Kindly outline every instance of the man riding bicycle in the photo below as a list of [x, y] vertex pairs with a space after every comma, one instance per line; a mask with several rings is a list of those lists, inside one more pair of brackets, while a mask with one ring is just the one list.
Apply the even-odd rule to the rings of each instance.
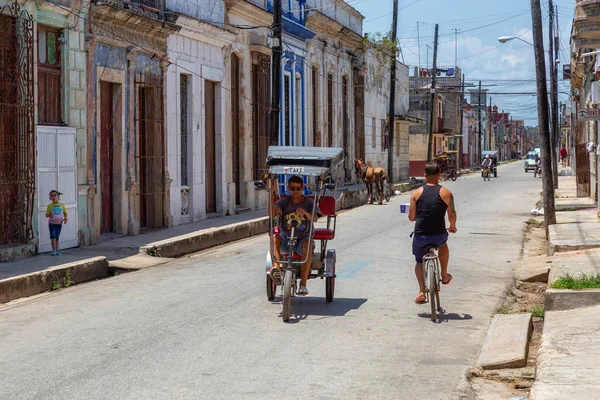
[[[294, 250], [295, 254], [300, 255], [308, 254], [308, 259], [302, 266], [300, 284], [297, 293], [299, 295], [308, 295], [308, 291], [306, 285], [310, 272], [312, 261], [313, 246], [309, 237], [311, 224], [316, 223], [318, 219], [322, 214], [318, 206], [314, 204], [314, 200], [303, 195], [304, 183], [300, 176], [292, 176], [288, 181], [288, 188], [290, 196], [279, 198], [273, 206], [273, 216], [281, 216], [280, 221], [280, 235], [275, 236], [275, 246], [274, 257], [281, 262], [281, 255], [291, 255], [291, 249], [289, 247], [289, 238], [291, 235], [292, 225], [292, 221], [296, 221], [297, 224], [295, 229], [297, 241], [296, 247]], [[281, 285], [281, 270], [278, 266], [274, 266], [270, 271], [270, 275], [276, 285]], [[314, 207], [316, 207], [314, 221], [312, 218], [312, 212]], [[269, 179], [268, 185], [274, 185]]]
[[488, 175], [490, 172], [490, 170], [492, 166], [493, 162], [490, 157], [489, 155], [486, 155], [481, 165], [482, 169], [487, 169], [488, 171]]
[[[440, 169], [436, 163], [430, 162], [425, 168], [426, 185], [414, 191], [410, 198], [409, 221], [416, 221], [413, 239], [413, 251], [416, 261], [415, 272], [419, 286], [419, 293], [414, 302], [418, 304], [426, 303], [424, 277], [422, 264], [425, 254], [424, 247], [428, 245], [435, 245], [438, 249], [438, 254], [441, 266], [442, 284], [449, 284], [453, 277], [448, 273], [449, 249], [447, 244], [448, 232], [457, 233], [456, 223], [457, 217], [453, 195], [450, 190], [439, 185]], [[446, 230], [445, 216], [447, 212], [450, 225]]]

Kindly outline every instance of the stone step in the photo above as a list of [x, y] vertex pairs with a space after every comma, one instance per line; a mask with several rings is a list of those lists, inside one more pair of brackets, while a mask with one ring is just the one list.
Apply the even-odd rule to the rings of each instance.
[[518, 313], [520, 314], [495, 315], [491, 323], [481, 352], [477, 364], [484, 369], [519, 368], [527, 366], [528, 345], [533, 329], [532, 317], [530, 313]]

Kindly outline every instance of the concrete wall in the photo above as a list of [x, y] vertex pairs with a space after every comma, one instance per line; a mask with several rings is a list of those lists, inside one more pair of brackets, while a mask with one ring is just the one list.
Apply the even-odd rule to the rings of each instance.
[[202, 0], [166, 0], [166, 7], [168, 10], [183, 14], [197, 19], [209, 22], [222, 27], [225, 20], [225, 4], [224, 0], [212, 0], [208, 1]]
[[[173, 217], [172, 224], [177, 225], [206, 218], [206, 185], [205, 148], [206, 138], [205, 93], [204, 86], [206, 81], [216, 82], [215, 104], [217, 139], [215, 143], [217, 158], [216, 179], [217, 199], [217, 213], [221, 215], [234, 212], [229, 203], [228, 183], [231, 179], [230, 165], [232, 161], [231, 152], [231, 140], [226, 139], [232, 125], [226, 116], [231, 115], [230, 69], [225, 60], [232, 54], [226, 50], [225, 43], [209, 42], [197, 40], [208, 37], [200, 35], [194, 37], [184, 28], [183, 32], [171, 35], [168, 39], [168, 58], [174, 62], [168, 68], [166, 89], [168, 166], [169, 175], [172, 180], [170, 192], [170, 212]], [[182, 75], [187, 76], [188, 88], [187, 150], [182, 150], [181, 113], [181, 96], [180, 88]], [[187, 151], [187, 185], [183, 185], [181, 167], [182, 151]], [[235, 201], [235, 191], [231, 194]], [[182, 203], [187, 206], [182, 208]]]
[[362, 36], [362, 24], [364, 17], [359, 12], [342, 0], [306, 0], [306, 9], [317, 9], [318, 11], [356, 33]]

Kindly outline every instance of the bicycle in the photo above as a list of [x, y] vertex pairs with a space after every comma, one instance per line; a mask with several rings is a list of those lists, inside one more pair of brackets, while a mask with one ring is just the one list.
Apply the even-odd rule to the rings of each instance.
[[437, 322], [437, 314], [443, 312], [440, 302], [440, 297], [439, 295], [442, 281], [441, 274], [441, 267], [438, 255], [438, 248], [429, 244], [424, 249], [427, 253], [423, 258], [423, 268], [426, 302], [430, 303], [431, 309], [431, 322]]
[[384, 197], [387, 203], [388, 201], [389, 203], [391, 196], [391, 189], [389, 183], [387, 179], [385, 179], [383, 184], [384, 192]]
[[489, 182], [490, 180], [490, 168], [488, 167], [484, 167], [482, 171], [482, 176], [484, 181], [486, 181], [486, 178]]

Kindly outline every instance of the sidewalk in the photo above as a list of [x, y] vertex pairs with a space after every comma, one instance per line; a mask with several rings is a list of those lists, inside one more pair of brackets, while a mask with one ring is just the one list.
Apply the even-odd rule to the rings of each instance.
[[[537, 366], [536, 379], [531, 391], [530, 400], [600, 399], [600, 375], [597, 368], [600, 351], [600, 295], [599, 289], [579, 290], [557, 289], [548, 288], [546, 296], [544, 329], [537, 358]], [[559, 188], [556, 192], [557, 224], [549, 227], [549, 245], [552, 258], [547, 258], [550, 262], [549, 285], [557, 279], [568, 274], [576, 277], [582, 273], [593, 274], [600, 272], [600, 223], [597, 206], [591, 198], [576, 198], [576, 177], [567, 175], [569, 170], [560, 168], [559, 173]]]
[[109, 262], [123, 259], [140, 253], [141, 249], [151, 245], [156, 242], [160, 242], [180, 236], [196, 233], [214, 231], [225, 226], [258, 219], [266, 219], [264, 209], [245, 213], [205, 220], [133, 236], [121, 236], [90, 246], [61, 250], [62, 256], [52, 256], [48, 253], [41, 254], [34, 257], [8, 262], [0, 263], [0, 280], [11, 277], [43, 270], [64, 264], [81, 261], [98, 256], [105, 256]]

